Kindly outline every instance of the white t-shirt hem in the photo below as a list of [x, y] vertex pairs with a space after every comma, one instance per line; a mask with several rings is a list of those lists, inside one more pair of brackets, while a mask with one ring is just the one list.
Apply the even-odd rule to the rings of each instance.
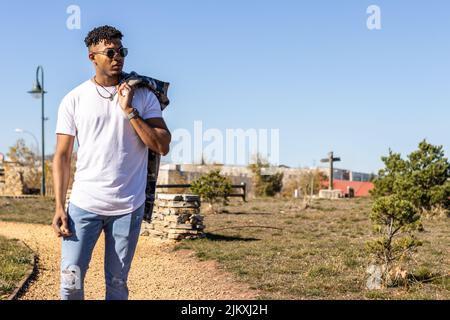
[[76, 203], [70, 199], [69, 202], [78, 207], [82, 209], [91, 213], [103, 216], [117, 216], [122, 215], [129, 214], [140, 208], [145, 202], [145, 198], [144, 201], [135, 207], [132, 208], [130, 212], [130, 209], [129, 209], [118, 211], [97, 211], [95, 212], [90, 209], [85, 208], [84, 206]]

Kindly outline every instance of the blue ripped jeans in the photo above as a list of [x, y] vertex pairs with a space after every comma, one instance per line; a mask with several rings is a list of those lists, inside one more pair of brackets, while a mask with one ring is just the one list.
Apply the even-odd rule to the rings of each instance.
[[103, 229], [105, 236], [105, 247], [104, 266], [106, 286], [106, 300], [128, 300], [128, 290], [127, 283], [128, 275], [140, 233], [140, 229], [144, 213], [144, 204], [131, 213], [117, 216], [104, 216], [89, 212], [69, 203], [68, 210], [69, 226], [72, 236], [63, 238], [61, 254], [61, 271], [60, 294], [62, 300], [84, 300], [84, 280], [95, 245]]

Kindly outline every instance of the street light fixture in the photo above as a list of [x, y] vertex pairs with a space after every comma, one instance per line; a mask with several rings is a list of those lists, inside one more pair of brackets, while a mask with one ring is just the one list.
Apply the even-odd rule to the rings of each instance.
[[[41, 195], [44, 196], [46, 195], [45, 184], [45, 151], [44, 128], [44, 123], [46, 119], [44, 116], [44, 95], [47, 91], [44, 91], [44, 71], [42, 66], [38, 66], [36, 72], [36, 81], [32, 89], [28, 93], [32, 94], [33, 97], [41, 99], [41, 111], [42, 117], [41, 115], [42, 129], [42, 139], [41, 158], [42, 170], [41, 191]], [[39, 81], [39, 71], [41, 71], [41, 81]]]

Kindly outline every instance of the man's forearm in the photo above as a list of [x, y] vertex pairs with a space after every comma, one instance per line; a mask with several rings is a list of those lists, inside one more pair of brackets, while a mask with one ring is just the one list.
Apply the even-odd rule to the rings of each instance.
[[171, 138], [170, 133], [166, 130], [162, 128], [157, 128], [149, 126], [141, 117], [136, 117], [130, 120], [130, 122], [133, 127], [140, 138], [145, 145], [152, 150], [162, 155], [166, 155], [169, 151], [169, 146]]
[[70, 164], [71, 158], [64, 155], [55, 155], [53, 162], [53, 179], [54, 189], [55, 195], [56, 209], [64, 209], [66, 197], [70, 176]]

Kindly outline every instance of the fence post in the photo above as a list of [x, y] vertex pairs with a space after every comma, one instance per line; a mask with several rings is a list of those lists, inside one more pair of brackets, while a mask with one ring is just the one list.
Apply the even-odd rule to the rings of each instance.
[[246, 184], [245, 182], [241, 182], [241, 184], [243, 187], [243, 199], [245, 203], [246, 201]]

